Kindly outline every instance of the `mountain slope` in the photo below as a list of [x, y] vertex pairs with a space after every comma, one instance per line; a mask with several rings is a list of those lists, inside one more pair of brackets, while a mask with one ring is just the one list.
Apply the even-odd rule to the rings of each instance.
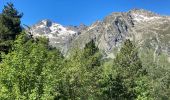
[[123, 12], [113, 13], [108, 16], [101, 21], [98, 21], [87, 27], [87, 26], [83, 25], [75, 27], [71, 26], [67, 27], [63, 27], [62, 25], [54, 23], [48, 20], [44, 20], [37, 24], [32, 27], [31, 26], [32, 34], [35, 36], [45, 36], [49, 38], [51, 46], [59, 47], [62, 51], [64, 53], [68, 52], [68, 50], [72, 50], [72, 48], [78, 47], [83, 48], [91, 39], [95, 40], [96, 44], [103, 53], [109, 57], [113, 58], [115, 56], [114, 55], [113, 51], [117, 51], [126, 39], [130, 39], [134, 41], [143, 48], [149, 48], [154, 50], [156, 55], [157, 54], [161, 53], [159, 52], [164, 52], [170, 55], [170, 17], [168, 16], [161, 16], [152, 12], [141, 9], [135, 9], [127, 12]]
[[72, 46], [76, 45], [80, 45], [82, 48], [85, 43], [86, 43], [93, 39], [97, 42], [96, 43], [100, 49], [101, 50], [108, 55], [114, 57], [113, 53], [112, 53], [115, 48], [119, 48], [123, 42], [127, 39], [130, 39], [141, 45], [143, 47], [147, 47], [153, 49], [157, 52], [163, 51], [170, 54], [170, 27], [170, 17], [165, 16], [161, 16], [157, 14], [152, 13], [152, 12], [140, 9], [135, 9], [128, 12], [122, 13], [113, 13], [105, 18], [104, 20], [100, 21], [97, 22], [91, 25], [87, 30], [83, 31], [81, 35], [80, 35], [73, 41]]

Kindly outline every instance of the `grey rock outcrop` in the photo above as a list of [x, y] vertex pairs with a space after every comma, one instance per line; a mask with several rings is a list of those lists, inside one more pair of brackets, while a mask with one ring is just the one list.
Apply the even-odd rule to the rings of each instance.
[[101, 21], [97, 21], [91, 25], [89, 26], [82, 25], [78, 26], [73, 26], [63, 27], [62, 25], [54, 23], [48, 20], [44, 20], [37, 24], [32, 27], [31, 26], [31, 31], [34, 36], [45, 36], [49, 38], [51, 46], [59, 47], [64, 54], [73, 48], [78, 47], [83, 48], [91, 39], [95, 40], [96, 44], [103, 53], [104, 54], [109, 57], [113, 58], [114, 56], [113, 50], [114, 51], [118, 51], [123, 42], [127, 39], [131, 39], [132, 40], [136, 43], [142, 48], [148, 48], [152, 49], [157, 53], [155, 54], [159, 54], [159, 52], [164, 52], [170, 55], [170, 17], [168, 16], [161, 16], [152, 12], [141, 9], [135, 9], [127, 12], [123, 12], [113, 13], [106, 17], [102, 20]]

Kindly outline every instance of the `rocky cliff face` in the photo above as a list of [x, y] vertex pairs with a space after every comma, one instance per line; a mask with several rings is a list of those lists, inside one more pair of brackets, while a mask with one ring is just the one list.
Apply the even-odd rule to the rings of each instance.
[[168, 16], [161, 16], [152, 12], [140, 9], [135, 9], [128, 12], [114, 13], [111, 14], [105, 18], [101, 21], [98, 21], [89, 26], [88, 27], [84, 25], [76, 26], [63, 27], [62, 25], [54, 23], [48, 20], [44, 20], [37, 24], [32, 27], [31, 26], [31, 31], [34, 36], [45, 36], [49, 39], [52, 46], [58, 47], [62, 50], [63, 54], [67, 52], [76, 46], [77, 47], [83, 48], [91, 39], [95, 39], [96, 44], [103, 53], [109, 57], [114, 57], [114, 55], [113, 51], [118, 50], [123, 42], [127, 39], [130, 39], [134, 41], [140, 46], [143, 48], [148, 48], [152, 49], [156, 52], [154, 53], [164, 52], [170, 55], [170, 17]]

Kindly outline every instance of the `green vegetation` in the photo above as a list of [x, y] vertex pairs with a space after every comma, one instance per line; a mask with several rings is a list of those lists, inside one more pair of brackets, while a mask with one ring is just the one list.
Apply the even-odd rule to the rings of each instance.
[[86, 44], [83, 49], [75, 48], [68, 57], [64, 57], [59, 50], [48, 45], [48, 39], [42, 37], [34, 38], [30, 35], [23, 31], [20, 25], [20, 21], [22, 16], [14, 7], [13, 4], [10, 3], [5, 6], [3, 11], [0, 15], [0, 49], [1, 53], [0, 72], [0, 100], [170, 100], [170, 64], [167, 60], [167, 55], [163, 54], [157, 55], [155, 60], [153, 60], [154, 56], [154, 51], [147, 49], [140, 51], [131, 40], [126, 40], [119, 51], [114, 59], [104, 59], [97, 46], [95, 46], [95, 41], [93, 40]]
[[8, 3], [7, 6], [5, 6], [1, 14], [0, 15], [0, 51], [7, 53], [9, 52], [7, 51], [9, 51], [14, 40], [17, 34], [18, 35], [21, 31], [22, 30], [20, 25], [21, 21], [20, 20], [22, 16], [22, 14], [21, 14], [15, 9], [13, 4], [12, 3]]

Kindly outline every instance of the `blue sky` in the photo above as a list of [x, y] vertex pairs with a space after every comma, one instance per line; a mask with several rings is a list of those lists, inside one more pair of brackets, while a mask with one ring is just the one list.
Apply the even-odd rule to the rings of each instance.
[[22, 23], [25, 24], [30, 25], [34, 24], [43, 19], [51, 19], [51, 20], [64, 25], [78, 25], [82, 23], [89, 25], [96, 21], [96, 20], [100, 20], [104, 18], [106, 16], [113, 12], [122, 12], [127, 11], [134, 8], [140, 8], [148, 10], [164, 15], [170, 15], [170, 0], [0, 0], [0, 10], [2, 10], [3, 6], [7, 2], [13, 2], [16, 8], [20, 11], [24, 13], [24, 15], [22, 19]]

